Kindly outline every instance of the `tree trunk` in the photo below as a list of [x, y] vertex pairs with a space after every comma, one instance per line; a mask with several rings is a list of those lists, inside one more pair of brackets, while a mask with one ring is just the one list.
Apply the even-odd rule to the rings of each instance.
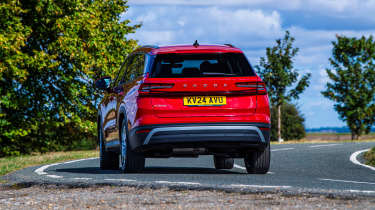
[[354, 140], [359, 140], [360, 136], [360, 135], [354, 132], [350, 133], [352, 134], [351, 140], [353, 141]]
[[277, 131], [277, 137], [279, 142], [283, 142], [283, 139], [281, 137], [281, 105], [277, 105], [278, 114], [277, 119], [278, 124]]

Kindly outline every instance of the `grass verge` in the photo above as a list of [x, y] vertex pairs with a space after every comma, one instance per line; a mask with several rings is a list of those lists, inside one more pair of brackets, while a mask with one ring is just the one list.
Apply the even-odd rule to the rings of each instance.
[[99, 157], [99, 152], [95, 150], [88, 150], [84, 151], [80, 151], [60, 152], [53, 152], [41, 154], [23, 155], [24, 156], [8, 157], [0, 158], [0, 177], [11, 172], [24, 168], [37, 165], [47, 164], [66, 161], [70, 160], [86, 158], [95, 157]]
[[364, 157], [366, 160], [366, 164], [369, 165], [375, 166], [375, 148], [374, 146], [371, 150], [365, 153]]

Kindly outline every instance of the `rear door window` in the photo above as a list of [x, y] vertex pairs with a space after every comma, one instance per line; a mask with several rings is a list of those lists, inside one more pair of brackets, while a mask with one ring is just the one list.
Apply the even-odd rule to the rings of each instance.
[[134, 59], [134, 57], [132, 54], [125, 59], [125, 61], [121, 67], [117, 76], [114, 82], [114, 87], [117, 87], [125, 83], [126, 79], [127, 71], [130, 65]]
[[124, 78], [123, 77], [124, 82], [130, 82], [135, 80], [141, 76], [142, 76], [144, 72], [144, 68], [145, 58], [144, 54], [136, 54], [132, 60], [129, 64], [129, 66], [127, 70], [127, 73]]

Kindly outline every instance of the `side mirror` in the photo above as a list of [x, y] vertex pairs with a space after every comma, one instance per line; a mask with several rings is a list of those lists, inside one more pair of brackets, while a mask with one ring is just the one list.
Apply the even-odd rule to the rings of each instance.
[[110, 87], [111, 81], [111, 77], [109, 76], [105, 76], [101, 78], [97, 80], [96, 79], [95, 86], [96, 88], [102, 90], [106, 90]]

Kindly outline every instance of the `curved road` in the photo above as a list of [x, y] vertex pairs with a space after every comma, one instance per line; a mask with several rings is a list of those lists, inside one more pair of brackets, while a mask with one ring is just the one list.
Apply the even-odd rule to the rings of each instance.
[[293, 193], [307, 192], [316, 193], [362, 194], [371, 196], [375, 196], [375, 168], [370, 168], [352, 163], [356, 160], [361, 161], [361, 153], [355, 159], [355, 152], [375, 146], [375, 142], [366, 143], [341, 143], [319, 144], [293, 144], [271, 145], [271, 165], [270, 172], [265, 175], [247, 175], [242, 159], [236, 159], [235, 166], [232, 170], [215, 170], [212, 156], [202, 156], [193, 158], [146, 159], [146, 170], [140, 174], [123, 174], [115, 170], [102, 171], [98, 168], [99, 162], [98, 158], [27, 168], [19, 171], [5, 177], [5, 178], [14, 182], [23, 183], [80, 185], [95, 185], [100, 184], [146, 186], [163, 186], [189, 188], [216, 189], [248, 191], [283, 191]]

